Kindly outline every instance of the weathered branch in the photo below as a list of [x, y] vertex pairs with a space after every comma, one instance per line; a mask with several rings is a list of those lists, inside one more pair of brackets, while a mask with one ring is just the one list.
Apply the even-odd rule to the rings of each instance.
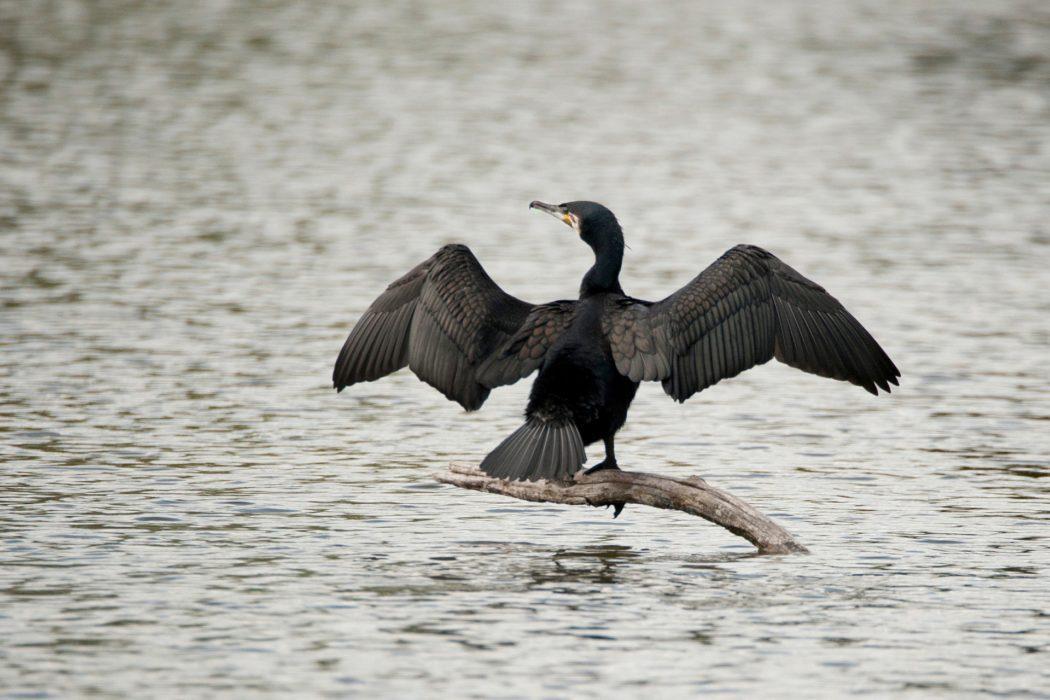
[[711, 486], [697, 476], [681, 479], [637, 472], [605, 470], [588, 475], [579, 472], [572, 482], [524, 481], [508, 481], [491, 477], [472, 465], [454, 462], [448, 470], [434, 475], [438, 481], [459, 487], [504, 495], [530, 501], [549, 502], [576, 505], [604, 506], [630, 503], [683, 511], [703, 518], [722, 527], [754, 544], [762, 554], [782, 554], [808, 551], [785, 530], [742, 500]]

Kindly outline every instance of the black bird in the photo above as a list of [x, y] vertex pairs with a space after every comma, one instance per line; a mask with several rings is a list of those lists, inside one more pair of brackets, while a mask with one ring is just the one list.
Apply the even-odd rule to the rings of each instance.
[[526, 422], [485, 457], [480, 467], [491, 476], [514, 480], [569, 479], [585, 462], [584, 446], [603, 439], [606, 459], [587, 470], [617, 469], [613, 438], [624, 422], [641, 380], [660, 381], [666, 393], [679, 402], [714, 384], [773, 358], [816, 375], [852, 382], [874, 394], [898, 384], [899, 371], [872, 336], [834, 297], [762, 248], [743, 244], [732, 248], [682, 288], [657, 303], [626, 296], [618, 280], [625, 246], [621, 227], [610, 209], [593, 202], [579, 201], [553, 205], [535, 201], [529, 206], [549, 213], [573, 228], [595, 253], [595, 263], [583, 277], [578, 299], [532, 305], [505, 293], [486, 273], [466, 245], [447, 245], [392, 284], [367, 310], [344, 342], [332, 378], [337, 390], [359, 382], [375, 380], [407, 366], [421, 379], [470, 411], [480, 408], [493, 388], [513, 383], [539, 369], [525, 412]]

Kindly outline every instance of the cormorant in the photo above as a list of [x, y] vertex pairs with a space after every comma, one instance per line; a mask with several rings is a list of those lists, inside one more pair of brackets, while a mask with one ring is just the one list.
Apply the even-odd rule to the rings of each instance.
[[534, 201], [529, 207], [549, 213], [571, 227], [594, 250], [595, 262], [582, 279], [579, 298], [534, 305], [510, 296], [491, 280], [465, 245], [447, 245], [392, 284], [370, 306], [346, 339], [333, 370], [333, 384], [338, 391], [357, 382], [377, 380], [407, 365], [417, 376], [469, 411], [478, 409], [494, 387], [511, 384], [539, 369], [525, 412], [526, 422], [486, 456], [480, 467], [491, 476], [513, 480], [570, 479], [585, 463], [584, 445], [604, 440], [605, 460], [587, 470], [617, 469], [613, 438], [624, 422], [640, 381], [661, 381], [665, 392], [680, 403], [713, 384], [774, 358], [803, 371], [856, 384], [874, 394], [898, 384], [899, 370], [869, 333], [834, 297], [768, 252], [751, 244], [733, 247], [682, 288], [657, 303], [626, 296], [618, 280], [625, 246], [621, 227], [610, 209], [594, 202], [578, 201], [555, 205]]

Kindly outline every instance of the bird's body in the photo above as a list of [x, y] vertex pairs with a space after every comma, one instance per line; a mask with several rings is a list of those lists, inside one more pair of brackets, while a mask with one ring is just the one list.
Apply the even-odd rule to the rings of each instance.
[[624, 246], [621, 228], [609, 209], [592, 202], [573, 202], [556, 206], [535, 202], [531, 205], [564, 220], [595, 250], [595, 263], [583, 278], [579, 298], [534, 306], [504, 293], [486, 274], [466, 246], [448, 245], [388, 287], [364, 315], [345, 342], [332, 375], [336, 388], [376, 379], [407, 365], [426, 382], [471, 411], [481, 406], [492, 388], [510, 384], [538, 369], [525, 412], [526, 422], [488, 455], [480, 466], [492, 476], [511, 479], [569, 479], [585, 462], [584, 446], [602, 440], [607, 457], [592, 469], [617, 469], [614, 442], [641, 381], [661, 381], [665, 392], [680, 402], [721, 380], [774, 358], [811, 373], [857, 384], [874, 394], [896, 383], [900, 373], [867, 331], [829, 294], [766, 251], [753, 246], [735, 246], [685, 286], [659, 303], [635, 299], [624, 294], [619, 282]]
[[640, 384], [617, 372], [611, 347], [602, 330], [602, 318], [609, 306], [627, 297], [614, 293], [602, 293], [581, 300], [571, 325], [549, 352], [549, 359], [542, 365], [532, 388], [525, 414], [529, 418], [535, 414], [552, 415], [563, 409], [569, 412], [579, 431], [584, 444], [588, 445], [613, 434], [626, 422], [627, 411]]

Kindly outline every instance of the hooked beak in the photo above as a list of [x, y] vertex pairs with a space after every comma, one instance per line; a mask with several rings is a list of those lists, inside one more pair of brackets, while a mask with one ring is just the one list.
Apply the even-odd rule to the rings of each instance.
[[572, 220], [569, 213], [562, 206], [549, 204], [537, 200], [530, 203], [530, 209], [537, 209], [547, 213], [561, 220], [568, 225], [572, 226]]

